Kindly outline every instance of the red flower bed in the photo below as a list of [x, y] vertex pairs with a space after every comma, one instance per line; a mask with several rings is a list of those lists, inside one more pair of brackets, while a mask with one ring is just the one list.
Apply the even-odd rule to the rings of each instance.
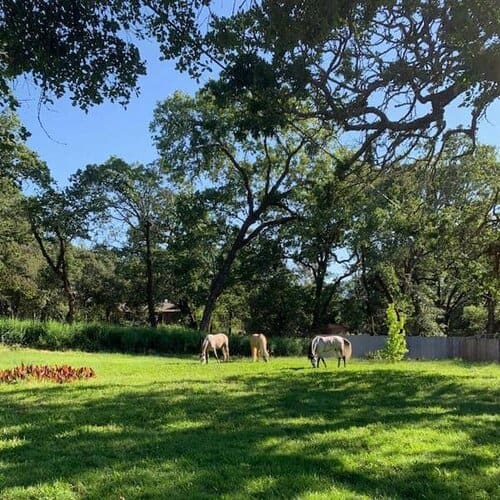
[[41, 380], [47, 380], [59, 383], [69, 382], [80, 379], [96, 377], [93, 368], [86, 367], [74, 368], [68, 365], [57, 366], [39, 365], [26, 365], [22, 364], [12, 369], [0, 370], [0, 382], [12, 383], [30, 378]]

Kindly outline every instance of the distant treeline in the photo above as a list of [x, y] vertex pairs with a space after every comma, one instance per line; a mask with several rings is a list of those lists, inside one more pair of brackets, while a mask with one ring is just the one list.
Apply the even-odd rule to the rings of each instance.
[[[386, 306], [391, 303], [407, 318], [406, 330], [412, 336], [495, 334], [499, 330], [498, 313], [500, 301], [500, 221], [499, 217], [500, 165], [494, 148], [479, 145], [471, 155], [459, 156], [467, 144], [453, 140], [433, 162], [401, 161], [385, 169], [364, 161], [343, 168], [330, 154], [342, 155], [326, 139], [321, 149], [312, 147], [295, 129], [282, 128], [272, 141], [236, 136], [231, 132], [231, 108], [220, 119], [229, 120], [225, 128], [200, 132], [196, 116], [203, 116], [212, 126], [220, 116], [207, 99], [177, 93], [159, 106], [153, 123], [160, 159], [149, 165], [131, 164], [114, 157], [100, 165], [88, 165], [71, 177], [65, 189], [56, 187], [41, 164], [38, 177], [32, 174], [33, 191], [28, 194], [21, 189], [19, 179], [0, 175], [0, 316], [21, 319], [156, 326], [163, 321], [204, 331], [260, 331], [271, 337], [301, 337], [327, 323], [342, 323], [355, 333], [384, 334]], [[218, 144], [202, 162], [198, 149]], [[181, 116], [185, 128], [173, 131], [168, 128]], [[143, 334], [129, 344], [137, 345], [153, 333]], [[178, 150], [185, 140], [194, 150]], [[101, 341], [114, 336], [111, 326]], [[195, 189], [186, 179], [199, 179]], [[208, 145], [193, 143], [211, 138]], [[162, 310], [162, 304], [172, 305], [173, 309]]]

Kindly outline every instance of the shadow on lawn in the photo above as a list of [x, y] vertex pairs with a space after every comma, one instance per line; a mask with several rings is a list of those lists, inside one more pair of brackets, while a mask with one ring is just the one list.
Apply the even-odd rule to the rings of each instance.
[[[111, 393], [117, 386], [82, 386], [62, 386], [9, 391], [3, 396], [0, 423], [4, 430], [3, 439], [21, 438], [21, 444], [0, 450], [0, 488], [25, 487], [58, 480], [77, 485], [83, 496], [95, 498], [154, 498], [181, 497], [200, 498], [213, 496], [296, 497], [308, 492], [325, 491], [334, 484], [353, 493], [371, 497], [412, 498], [474, 498], [474, 488], [478, 486], [493, 496], [495, 479], [484, 475], [484, 469], [494, 467], [494, 457], [482, 453], [478, 446], [492, 442], [498, 434], [494, 418], [500, 410], [498, 392], [488, 389], [473, 391], [443, 376], [390, 370], [320, 372], [312, 370], [297, 377], [284, 369], [247, 377], [226, 377], [220, 385], [208, 380], [196, 380], [196, 394], [190, 393], [189, 382], [170, 383], [167, 389], [158, 385], [129, 388], [128, 392]], [[366, 452], [388, 444], [375, 433], [412, 424], [432, 427], [435, 419], [443, 415], [449, 417], [446, 424], [452, 432], [467, 432], [472, 446], [453, 456], [448, 449], [434, 450], [414, 461], [371, 469], [366, 466]], [[347, 439], [343, 430], [349, 433], [373, 425], [371, 439]], [[39, 404], [23, 402], [23, 398], [34, 394]], [[465, 429], [461, 418], [471, 416]], [[315, 440], [328, 431], [327, 438]], [[352, 466], [364, 460], [365, 466]], [[439, 408], [439, 416], [432, 408]]]

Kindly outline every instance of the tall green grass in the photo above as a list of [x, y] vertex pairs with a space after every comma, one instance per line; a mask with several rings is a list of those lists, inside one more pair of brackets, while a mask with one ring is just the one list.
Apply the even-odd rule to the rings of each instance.
[[[45, 322], [9, 319], [0, 319], [0, 343], [7, 345], [14, 345], [52, 350], [76, 349], [90, 352], [105, 351], [135, 353], [195, 354], [199, 352], [203, 337], [201, 332], [178, 325], [170, 325], [160, 326], [156, 329], [138, 326], [123, 326], [100, 323], [75, 323], [71, 325], [54, 321]], [[271, 353], [277, 356], [298, 355], [304, 354], [307, 349], [307, 339], [287, 338], [277, 338], [269, 339], [268, 346]], [[234, 355], [249, 355], [249, 338], [245, 336], [232, 336], [230, 340], [230, 352]]]

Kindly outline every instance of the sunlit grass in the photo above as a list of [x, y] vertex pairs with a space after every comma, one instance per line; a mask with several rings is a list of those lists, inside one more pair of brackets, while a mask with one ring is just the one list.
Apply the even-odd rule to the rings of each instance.
[[64, 499], [85, 498], [298, 498], [317, 499], [500, 498], [499, 481], [500, 366], [468, 363], [457, 362], [409, 362], [393, 365], [355, 360], [346, 368], [311, 369], [305, 358], [282, 358], [254, 364], [247, 359], [201, 366], [194, 357], [183, 358], [0, 349], [0, 368], [10, 368], [21, 363], [66, 364], [94, 367], [97, 378], [59, 386], [53, 383], [29, 382], [0, 386], [0, 498]]

